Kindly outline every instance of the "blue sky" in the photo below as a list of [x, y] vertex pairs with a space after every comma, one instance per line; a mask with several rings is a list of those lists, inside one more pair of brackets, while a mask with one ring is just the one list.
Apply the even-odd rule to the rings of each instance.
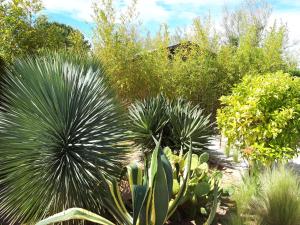
[[[225, 5], [230, 8], [234, 8], [241, 4], [241, 0], [139, 0], [137, 7], [140, 13], [140, 17], [146, 29], [155, 32], [161, 23], [167, 23], [171, 28], [188, 26], [191, 22], [193, 18], [200, 16], [205, 16], [209, 13], [211, 14], [217, 27], [220, 27], [221, 17]], [[45, 8], [45, 14], [52, 20], [68, 24], [82, 31], [90, 41], [92, 38], [92, 31], [93, 25], [92, 12], [92, 6], [93, 2], [102, 2], [99, 0], [43, 0]], [[300, 33], [299, 25], [300, 19], [300, 0], [270, 0], [266, 2], [272, 4], [273, 12], [270, 20], [273, 21], [276, 19], [288, 24], [290, 44], [294, 46], [292, 49], [298, 51], [299, 47]], [[115, 0], [116, 5], [125, 6], [129, 4], [132, 0]]]

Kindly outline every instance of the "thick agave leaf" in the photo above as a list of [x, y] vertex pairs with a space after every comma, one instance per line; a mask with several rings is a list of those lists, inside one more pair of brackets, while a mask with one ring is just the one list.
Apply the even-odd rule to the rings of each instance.
[[133, 225], [136, 225], [142, 209], [143, 205], [143, 203], [145, 199], [147, 192], [147, 186], [143, 185], [134, 185], [132, 190], [133, 196], [132, 200], [133, 202]]
[[157, 163], [157, 171], [155, 176], [155, 180], [153, 186], [152, 208], [151, 215], [151, 224], [162, 225], [165, 221], [167, 216], [168, 210], [169, 196], [168, 191], [168, 185], [166, 175], [161, 158], [161, 156], [158, 152]]
[[144, 200], [147, 192], [147, 186], [142, 184], [143, 182], [143, 170], [135, 164], [134, 164], [127, 166], [127, 168], [128, 178], [132, 195], [133, 213], [133, 225], [135, 225], [137, 222], [142, 206]]
[[119, 174], [122, 162], [126, 159], [126, 150], [117, 146], [123, 139], [123, 130], [120, 124], [121, 117], [119, 112], [119, 108], [103, 79], [103, 71], [87, 65], [78, 65], [61, 57], [56, 55], [49, 57], [35, 58], [29, 58], [16, 62], [6, 80], [4, 97], [6, 102], [2, 109], [0, 124], [0, 151], [1, 155], [0, 164], [0, 185], [1, 189], [0, 198], [0, 213], [12, 223], [18, 222], [31, 223], [67, 208], [76, 207], [84, 208], [97, 212], [101, 207], [102, 202], [99, 193], [104, 189], [98, 188], [104, 175], [113, 178]]
[[168, 187], [169, 198], [173, 197], [172, 196], [173, 188], [173, 172], [172, 167], [166, 155], [162, 152], [161, 153], [161, 159], [163, 166], [166, 177], [166, 179]]

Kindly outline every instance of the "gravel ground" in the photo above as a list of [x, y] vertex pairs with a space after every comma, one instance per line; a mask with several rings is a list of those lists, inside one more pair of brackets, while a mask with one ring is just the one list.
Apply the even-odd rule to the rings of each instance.
[[[211, 139], [210, 154], [212, 162], [218, 164], [216, 165], [221, 165], [225, 171], [228, 171], [231, 175], [228, 179], [232, 176], [233, 181], [238, 180], [241, 178], [241, 174], [247, 169], [247, 163], [241, 159], [239, 159], [239, 162], [235, 162], [232, 153], [229, 157], [225, 156], [224, 152], [225, 152], [226, 141], [223, 137], [221, 140], [220, 136], [214, 136], [212, 140]], [[290, 161], [289, 164], [295, 171], [300, 173], [300, 154], [298, 157]], [[226, 175], [224, 179], [227, 179]]]

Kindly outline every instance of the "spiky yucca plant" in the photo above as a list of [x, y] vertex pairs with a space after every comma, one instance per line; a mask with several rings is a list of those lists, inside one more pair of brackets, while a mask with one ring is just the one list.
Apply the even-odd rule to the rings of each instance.
[[169, 121], [171, 145], [174, 149], [181, 149], [185, 151], [188, 149], [190, 138], [192, 141], [193, 150], [196, 151], [206, 150], [209, 144], [209, 141], [213, 132], [212, 124], [210, 121], [210, 115], [205, 116], [202, 109], [198, 105], [194, 106], [189, 102], [182, 99], [179, 99], [172, 102], [169, 107]]
[[104, 71], [89, 60], [79, 63], [78, 57], [74, 60], [70, 57], [54, 54], [47, 57], [28, 58], [16, 61], [6, 76], [4, 88], [5, 103], [1, 111], [0, 118], [0, 214], [6, 218], [10, 223], [31, 223], [52, 214], [71, 207], [82, 207], [98, 213], [102, 203], [100, 194], [102, 177], [114, 178], [119, 174], [122, 163], [126, 156], [126, 149], [121, 147], [123, 129], [120, 124], [122, 117], [119, 107], [104, 80]]
[[210, 120], [210, 115], [205, 116], [202, 109], [198, 106], [194, 106], [189, 102], [181, 99], [170, 101], [162, 95], [139, 101], [131, 105], [129, 109], [129, 128], [131, 131], [131, 137], [135, 142], [145, 148], [148, 148], [154, 145], [152, 135], [157, 137], [162, 133], [162, 146], [168, 146], [176, 150], [181, 150], [187, 153], [190, 137], [193, 141], [192, 145], [194, 151], [198, 151], [205, 150], [209, 144], [209, 142], [213, 129]]
[[[152, 136], [157, 137], [163, 132], [165, 136], [167, 131], [164, 129], [169, 120], [168, 113], [168, 107], [169, 103], [167, 99], [162, 95], [157, 95], [159, 96], [148, 99], [144, 99], [143, 101], [137, 101], [129, 107], [129, 128], [131, 131], [131, 136], [135, 143], [147, 148], [153, 148], [155, 145]], [[162, 145], [165, 145], [165, 139], [162, 140]]]

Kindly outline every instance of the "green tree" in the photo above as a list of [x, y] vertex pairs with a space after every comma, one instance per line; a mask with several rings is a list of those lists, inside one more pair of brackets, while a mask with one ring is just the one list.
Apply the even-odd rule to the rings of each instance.
[[40, 0], [14, 0], [10, 1], [0, 0], [0, 57], [7, 61], [11, 61], [15, 57], [22, 54], [27, 53], [31, 53], [35, 51], [35, 47], [34, 43], [35, 39], [35, 31], [33, 27], [36, 20], [35, 17], [36, 13], [42, 9], [42, 5]]
[[49, 22], [45, 16], [39, 16], [38, 14], [42, 9], [42, 2], [39, 0], [14, 0], [10, 1], [0, 0], [0, 57], [9, 62], [18, 57], [28, 54], [35, 54], [44, 49], [53, 50], [64, 50], [86, 53], [89, 51], [90, 47], [89, 43], [84, 38], [80, 31], [64, 24], [53, 22]]
[[[85, 40], [83, 34], [79, 30], [75, 29], [70, 26], [56, 22], [49, 22], [46, 16], [41, 16], [37, 18], [36, 23], [34, 27], [37, 35], [36, 41], [39, 50], [43, 49], [59, 51], [63, 50], [64, 51], [72, 51], [83, 54], [88, 52], [90, 50], [90, 46], [89, 42]], [[37, 38], [41, 36], [41, 34], [43, 38]]]

